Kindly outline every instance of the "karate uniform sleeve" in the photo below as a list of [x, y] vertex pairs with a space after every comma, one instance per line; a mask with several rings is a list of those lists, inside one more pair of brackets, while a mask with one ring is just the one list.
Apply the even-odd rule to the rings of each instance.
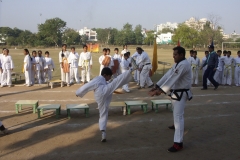
[[80, 53], [79, 61], [78, 66], [82, 67], [82, 53]]
[[99, 58], [99, 62], [101, 66], [102, 64], [103, 59], [101, 55]]
[[161, 90], [166, 94], [178, 80], [187, 70], [186, 67], [188, 66], [180, 64], [181, 65], [176, 68], [177, 69], [172, 70], [172, 72], [165, 78], [168, 78], [163, 80], [165, 80], [160, 86]]
[[60, 51], [59, 54], [59, 63], [62, 63], [62, 56], [61, 58], [62, 51]]
[[14, 64], [12, 60], [11, 56], [9, 56], [10, 64], [11, 69], [13, 69], [14, 68]]
[[172, 68], [168, 70], [167, 73], [165, 73], [163, 77], [156, 83], [159, 87], [165, 82], [170, 75], [172, 70]]
[[103, 90], [103, 92], [102, 93], [107, 96], [111, 94], [118, 88], [124, 85], [125, 84], [129, 83], [132, 79], [131, 71], [129, 70], [125, 72], [115, 78], [114, 79], [114, 80], [106, 85], [104, 85]]
[[98, 81], [99, 81], [98, 78], [96, 78], [94, 79], [88, 83], [85, 84], [76, 91], [76, 96], [82, 97], [90, 91], [92, 91], [96, 89], [96, 87], [97, 89], [99, 84]]

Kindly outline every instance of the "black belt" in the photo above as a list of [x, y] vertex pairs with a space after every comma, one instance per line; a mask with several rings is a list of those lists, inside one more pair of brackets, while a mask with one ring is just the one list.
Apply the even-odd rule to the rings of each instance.
[[152, 63], [147, 63], [144, 65], [148, 65]]
[[[189, 91], [189, 89], [173, 89], [175, 90], [171, 89], [170, 92], [172, 92], [168, 95], [172, 98], [171, 99], [175, 100], [180, 101], [183, 95], [183, 92], [187, 92], [186, 93], [188, 97], [188, 95], [187, 91]], [[172, 93], [178, 98], [173, 98], [171, 97], [171, 93]], [[180, 95], [176, 92], [181, 92]]]

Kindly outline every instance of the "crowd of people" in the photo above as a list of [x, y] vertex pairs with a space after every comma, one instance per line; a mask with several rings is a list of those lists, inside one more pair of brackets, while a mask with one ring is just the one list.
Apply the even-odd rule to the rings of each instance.
[[[232, 70], [234, 67], [234, 83], [236, 86], [240, 86], [240, 51], [237, 52], [237, 56], [235, 58], [231, 55], [231, 51], [229, 51], [223, 50], [225, 51], [218, 50], [216, 53], [215, 59], [212, 65], [214, 73], [213, 76], [213, 80], [217, 82], [216, 85], [232, 85]], [[205, 51], [205, 55], [202, 59], [201, 63], [200, 60], [197, 56], [197, 51], [191, 50], [190, 51], [190, 57], [186, 60], [191, 64], [192, 72], [192, 86], [194, 87], [198, 85], [199, 75], [200, 70], [202, 70], [202, 76], [203, 76], [209, 65], [206, 63], [210, 62], [209, 56], [214, 50], [210, 52], [209, 51]], [[215, 82], [210, 82], [210, 80], [207, 80], [207, 85], [214, 85]], [[203, 89], [207, 89], [205, 85]], [[200, 78], [204, 79], [203, 77]], [[214, 49], [214, 48], [215, 47], [211, 48]], [[223, 57], [222, 55], [223, 52]]]

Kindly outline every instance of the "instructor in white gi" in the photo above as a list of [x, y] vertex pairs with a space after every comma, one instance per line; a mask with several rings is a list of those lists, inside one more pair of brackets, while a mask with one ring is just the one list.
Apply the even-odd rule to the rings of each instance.
[[185, 49], [179, 46], [172, 49], [174, 50], [173, 55], [173, 56], [175, 63], [171, 69], [157, 82], [155, 88], [152, 89], [149, 93], [150, 96], [159, 95], [162, 93], [166, 94], [169, 90], [170, 92], [170, 96], [172, 100], [173, 110], [174, 123], [173, 130], [175, 127], [174, 141], [174, 145], [168, 149], [168, 152], [176, 152], [182, 149], [183, 147], [184, 122], [184, 110], [186, 101], [192, 99], [192, 95], [190, 90], [191, 88], [191, 67], [188, 61], [186, 60], [185, 55]]

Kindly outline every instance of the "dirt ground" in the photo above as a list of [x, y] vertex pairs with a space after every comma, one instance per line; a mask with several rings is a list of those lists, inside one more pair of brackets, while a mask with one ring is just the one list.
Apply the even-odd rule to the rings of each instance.
[[[94, 160], [119, 159], [178, 159], [189, 159], [199, 160], [206, 159], [210, 160], [221, 159], [240, 159], [239, 145], [240, 121], [240, 98], [240, 88], [222, 86], [215, 92], [212, 87], [205, 91], [201, 91], [199, 87], [193, 88], [194, 98], [192, 101], [188, 102], [185, 111], [185, 122], [184, 149], [177, 153], [168, 153], [167, 150], [173, 143], [173, 136], [174, 132], [166, 127], [173, 124], [173, 120], [172, 112], [163, 106], [159, 108], [159, 113], [155, 113], [151, 108], [150, 100], [155, 99], [164, 99], [169, 98], [163, 95], [159, 97], [148, 97], [147, 93], [148, 89], [138, 91], [136, 84], [130, 83], [131, 93], [119, 94], [114, 94], [112, 101], [137, 100], [143, 100], [148, 102], [148, 113], [144, 114], [139, 107], [132, 107], [132, 115], [122, 116], [121, 107], [110, 108], [106, 143], [101, 143], [101, 134], [98, 127], [98, 113], [97, 106], [93, 97], [93, 92], [88, 93], [84, 98], [76, 98], [75, 92], [79, 85], [75, 85], [62, 88], [58, 86], [54, 89], [50, 89], [46, 86], [35, 86], [31, 87], [17, 86], [10, 88], [0, 88], [0, 118], [11, 133], [5, 136], [0, 136], [0, 159], [8, 160], [37, 159], [57, 159], [61, 160], [70, 159]], [[61, 104], [62, 108], [62, 113], [59, 119], [56, 119], [54, 111], [46, 111], [40, 120], [37, 118], [37, 114], [33, 114], [30, 107], [24, 107], [21, 113], [15, 114], [15, 102], [19, 100], [31, 100], [39, 100], [39, 104]], [[81, 111], [71, 111], [72, 118], [67, 120], [66, 109], [66, 104], [76, 104], [79, 103], [88, 103], [90, 107], [90, 115], [87, 119]]]

